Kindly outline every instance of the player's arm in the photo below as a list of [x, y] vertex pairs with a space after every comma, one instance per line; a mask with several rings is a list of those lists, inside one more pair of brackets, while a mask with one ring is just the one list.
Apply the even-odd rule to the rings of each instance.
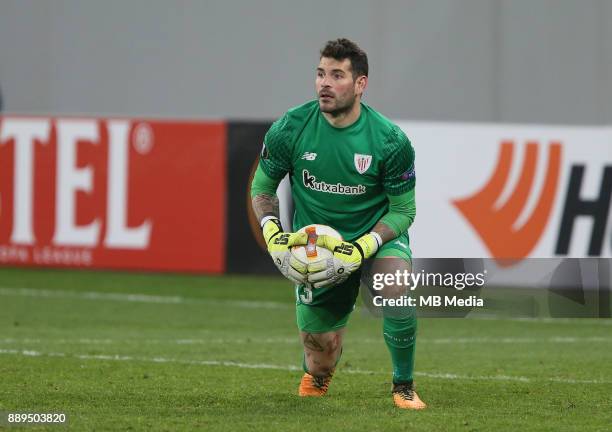
[[279, 201], [276, 192], [281, 180], [275, 180], [267, 176], [263, 171], [260, 165], [258, 165], [251, 186], [252, 207], [255, 215], [258, 221], [262, 221], [264, 217], [269, 216], [279, 218]]
[[372, 230], [380, 236], [381, 240], [381, 245], [390, 241], [396, 238], [410, 227], [414, 221], [416, 214], [415, 191], [414, 187], [412, 189], [399, 195], [394, 195], [386, 194], [389, 201], [389, 210], [379, 221]]
[[293, 257], [291, 253], [291, 247], [298, 245], [306, 245], [308, 236], [304, 233], [284, 232], [279, 216], [279, 206], [276, 191], [281, 180], [290, 169], [290, 152], [285, 148], [287, 144], [287, 134], [282, 130], [287, 118], [284, 117], [272, 125], [266, 136], [259, 163], [254, 176], [251, 188], [252, 207], [262, 229], [263, 236], [269, 252], [276, 266], [283, 275], [297, 284], [305, 282], [307, 269], [305, 265]]
[[390, 132], [384, 146], [383, 176], [382, 181], [389, 203], [388, 212], [380, 219], [371, 232], [362, 238], [368, 239], [367, 235], [373, 235], [377, 241], [377, 249], [383, 244], [396, 238], [408, 229], [416, 217], [415, 188], [416, 181], [415, 174], [415, 152], [409, 140], [399, 127], [395, 126]]
[[251, 186], [252, 205], [255, 214], [261, 225], [264, 238], [269, 252], [275, 264], [281, 273], [293, 282], [299, 284], [305, 282], [307, 269], [306, 265], [297, 260], [291, 253], [291, 247], [298, 245], [303, 245], [307, 243], [307, 235], [303, 233], [294, 233], [284, 232], [279, 217], [279, 208], [276, 190], [280, 181], [267, 176], [259, 164]]

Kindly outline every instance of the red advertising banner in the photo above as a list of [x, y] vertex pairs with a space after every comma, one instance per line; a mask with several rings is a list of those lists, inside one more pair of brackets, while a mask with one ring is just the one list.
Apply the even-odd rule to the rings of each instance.
[[224, 122], [166, 121], [138, 119], [62, 118], [0, 116], [0, 264], [37, 266], [221, 273], [225, 268], [226, 127]]

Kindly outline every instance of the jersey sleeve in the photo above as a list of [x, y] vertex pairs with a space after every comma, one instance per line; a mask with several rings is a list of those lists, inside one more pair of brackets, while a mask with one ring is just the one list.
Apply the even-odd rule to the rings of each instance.
[[292, 159], [292, 135], [290, 125], [288, 119], [288, 114], [285, 115], [272, 124], [265, 136], [259, 164], [262, 169], [267, 176], [273, 179], [278, 180], [282, 179], [291, 169]]
[[415, 173], [415, 152], [409, 140], [400, 128], [396, 126], [391, 130], [385, 144], [384, 149], [383, 176], [383, 186], [387, 194], [396, 196], [410, 191], [414, 189], [416, 180]]

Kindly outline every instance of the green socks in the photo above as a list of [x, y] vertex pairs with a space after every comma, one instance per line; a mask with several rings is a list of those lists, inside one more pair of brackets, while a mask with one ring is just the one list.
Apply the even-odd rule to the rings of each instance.
[[402, 317], [392, 316], [385, 316], [383, 320], [383, 333], [384, 339], [390, 353], [393, 367], [393, 383], [397, 384], [402, 383], [412, 383], [413, 377], [417, 321], [414, 311], [407, 316]]

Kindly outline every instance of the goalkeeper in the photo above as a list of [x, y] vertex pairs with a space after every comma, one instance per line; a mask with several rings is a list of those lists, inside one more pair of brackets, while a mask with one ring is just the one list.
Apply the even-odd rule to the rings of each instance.
[[[364, 260], [373, 258], [373, 272], [393, 273], [397, 270], [410, 270], [411, 255], [408, 232], [416, 213], [414, 190], [415, 186], [414, 151], [410, 142], [398, 126], [360, 100], [369, 80], [367, 54], [347, 38], [327, 42], [321, 52], [315, 83], [317, 99], [291, 109], [271, 126], [267, 133], [251, 188], [252, 203], [270, 253], [280, 272], [296, 284], [297, 321], [304, 350], [303, 364], [305, 372], [298, 391], [301, 396], [324, 396], [341, 355], [345, 328], [359, 292], [361, 266]], [[393, 367], [393, 401], [399, 408], [422, 409], [426, 407], [414, 390], [413, 379], [416, 333], [416, 316], [413, 308], [383, 308], [383, 337], [390, 353]], [[306, 265], [293, 258], [290, 252], [292, 246], [306, 244], [306, 234], [285, 231], [279, 220], [278, 200], [275, 194], [280, 180], [289, 173], [295, 210], [293, 225], [295, 229], [312, 223], [328, 225], [339, 231], [345, 242], [323, 235], [318, 237], [317, 245], [333, 251], [333, 259]], [[398, 298], [405, 293], [405, 286], [386, 286], [382, 293], [385, 298]]]

